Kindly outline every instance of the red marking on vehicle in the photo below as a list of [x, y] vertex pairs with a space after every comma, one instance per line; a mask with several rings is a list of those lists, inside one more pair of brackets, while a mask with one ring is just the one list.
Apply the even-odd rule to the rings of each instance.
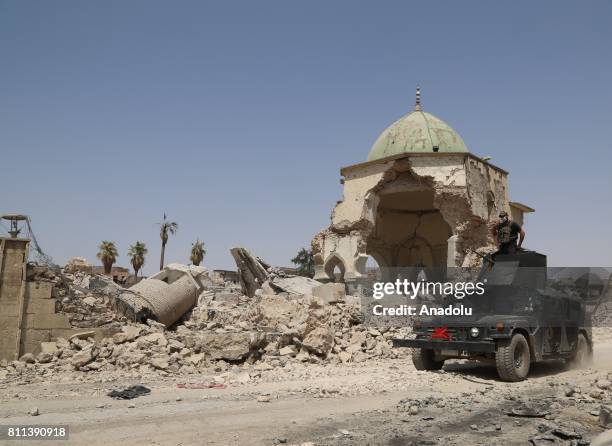
[[439, 327], [434, 329], [433, 333], [431, 335], [430, 339], [451, 340], [451, 336], [448, 332], [448, 327]]

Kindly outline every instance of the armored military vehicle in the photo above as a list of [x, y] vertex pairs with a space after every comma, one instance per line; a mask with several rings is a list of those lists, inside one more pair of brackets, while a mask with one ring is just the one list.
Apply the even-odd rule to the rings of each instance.
[[412, 359], [417, 370], [440, 370], [447, 359], [464, 358], [487, 361], [495, 364], [500, 378], [507, 381], [520, 381], [527, 377], [532, 363], [549, 360], [562, 360], [579, 364], [587, 362], [592, 354], [591, 326], [584, 302], [580, 296], [550, 286], [547, 279], [546, 256], [532, 251], [521, 251], [515, 254], [499, 255], [485, 260], [477, 280], [484, 284], [484, 294], [467, 297], [461, 304], [473, 306], [473, 314], [469, 317], [433, 317], [418, 319], [413, 322], [414, 339], [394, 339], [394, 347], [412, 347]]

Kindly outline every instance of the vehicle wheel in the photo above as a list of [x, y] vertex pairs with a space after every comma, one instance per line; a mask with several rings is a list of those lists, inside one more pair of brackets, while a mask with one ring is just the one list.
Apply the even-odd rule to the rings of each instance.
[[592, 358], [592, 351], [588, 342], [586, 338], [583, 333], [579, 333], [577, 341], [576, 350], [570, 364], [573, 367], [577, 367], [579, 368], [587, 366], [590, 362]]
[[495, 357], [497, 370], [500, 378], [506, 381], [516, 382], [524, 380], [528, 375], [530, 367], [530, 354], [528, 342], [522, 334], [516, 334], [508, 341], [500, 341], [497, 346]]
[[416, 370], [440, 370], [444, 364], [444, 360], [434, 360], [434, 351], [429, 349], [412, 349], [412, 360]]

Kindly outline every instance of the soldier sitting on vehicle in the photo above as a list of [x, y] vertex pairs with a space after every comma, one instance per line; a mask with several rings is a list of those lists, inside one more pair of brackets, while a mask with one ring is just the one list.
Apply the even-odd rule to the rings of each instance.
[[500, 254], [514, 254], [521, 249], [522, 244], [525, 237], [525, 232], [519, 224], [511, 220], [509, 220], [507, 212], [503, 211], [499, 214], [500, 219], [491, 230], [498, 243], [498, 251], [493, 256]]

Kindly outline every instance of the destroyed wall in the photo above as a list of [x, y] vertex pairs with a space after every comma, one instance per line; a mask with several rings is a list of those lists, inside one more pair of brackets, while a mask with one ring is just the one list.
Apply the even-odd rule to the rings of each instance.
[[470, 154], [464, 153], [411, 153], [347, 167], [341, 170], [344, 186], [344, 199], [333, 209], [331, 225], [315, 236], [312, 243], [315, 265], [315, 279], [322, 281], [335, 281], [334, 268], [339, 268], [346, 283], [357, 282], [366, 275], [365, 264], [370, 255], [382, 266], [408, 266], [420, 264], [459, 266], [471, 264], [474, 260], [468, 249], [492, 249], [494, 244], [489, 234], [488, 224], [502, 209], [509, 211], [506, 172]]
[[27, 260], [28, 241], [20, 239], [0, 238], [0, 358], [15, 359], [19, 355], [18, 348], [20, 341], [20, 331], [23, 308], [23, 297], [25, 293], [25, 264]]
[[67, 337], [76, 332], [72, 329], [68, 316], [56, 313], [56, 300], [53, 296], [53, 283], [48, 281], [29, 277], [27, 262], [27, 254], [29, 241], [24, 239], [0, 238], [0, 359], [13, 360], [28, 352], [35, 353], [40, 347], [40, 343], [51, 340], [57, 337]]

